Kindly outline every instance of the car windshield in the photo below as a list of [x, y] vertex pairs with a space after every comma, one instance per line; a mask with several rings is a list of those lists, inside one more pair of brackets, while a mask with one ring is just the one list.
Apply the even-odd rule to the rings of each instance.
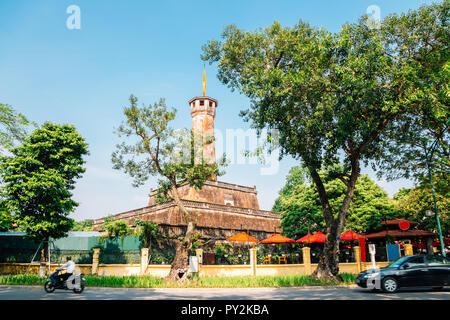
[[405, 257], [401, 257], [391, 262], [387, 265], [386, 264], [386, 268], [397, 268], [410, 258], [409, 256]]

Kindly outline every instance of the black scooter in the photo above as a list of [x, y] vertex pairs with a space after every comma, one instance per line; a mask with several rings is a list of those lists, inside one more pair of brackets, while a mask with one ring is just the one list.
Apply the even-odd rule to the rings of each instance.
[[79, 274], [72, 274], [65, 282], [60, 274], [61, 270], [58, 270], [51, 274], [50, 278], [44, 283], [44, 288], [47, 293], [51, 293], [55, 291], [55, 289], [72, 290], [76, 293], [80, 293], [84, 291], [86, 281], [83, 273]]

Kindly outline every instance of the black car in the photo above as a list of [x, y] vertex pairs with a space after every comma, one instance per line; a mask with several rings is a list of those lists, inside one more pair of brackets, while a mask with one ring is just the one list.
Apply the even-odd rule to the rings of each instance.
[[358, 274], [356, 281], [357, 285], [364, 288], [369, 288], [375, 291], [381, 288], [384, 292], [391, 293], [396, 292], [399, 288], [408, 287], [431, 287], [436, 290], [440, 290], [445, 286], [450, 286], [450, 259], [444, 257], [439, 255], [414, 255], [402, 257], [390, 263], [386, 266], [382, 268], [365, 271]]

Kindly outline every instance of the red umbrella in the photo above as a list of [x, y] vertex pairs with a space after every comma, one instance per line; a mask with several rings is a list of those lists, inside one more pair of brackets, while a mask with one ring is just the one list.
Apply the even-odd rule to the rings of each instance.
[[361, 261], [365, 262], [366, 259], [365, 244], [366, 237], [358, 234], [350, 230], [347, 231], [341, 234], [340, 239], [342, 241], [358, 241], [359, 239], [361, 251]]
[[324, 243], [325, 241], [326, 235], [323, 233], [319, 231], [318, 231], [311, 236], [309, 244], [310, 243]]
[[242, 232], [225, 240], [227, 241], [231, 241], [246, 242], [253, 242], [253, 247], [255, 247], [255, 242], [260, 242], [259, 240], [249, 235], [245, 232]]
[[295, 241], [298, 243], [302, 243], [307, 242], [305, 243], [310, 243], [310, 239], [312, 236], [312, 235], [308, 233], [308, 234], [297, 240]]
[[350, 230], [347, 231], [341, 234], [340, 239], [342, 241], [350, 241], [359, 240], [362, 238], [367, 238], [354, 232]]
[[242, 232], [234, 236], [227, 239], [225, 240], [228, 241], [232, 241], [249, 242], [260, 242], [257, 239], [249, 235], [245, 232]]
[[271, 236], [266, 239], [263, 240], [259, 242], [262, 243], [269, 244], [272, 243], [295, 243], [295, 240], [288, 238], [279, 234], [272, 234]]

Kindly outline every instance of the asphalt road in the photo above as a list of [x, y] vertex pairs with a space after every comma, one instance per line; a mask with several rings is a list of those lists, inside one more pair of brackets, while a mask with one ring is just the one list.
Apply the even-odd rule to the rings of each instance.
[[401, 290], [395, 294], [388, 294], [380, 292], [374, 293], [368, 290], [354, 286], [324, 287], [305, 287], [295, 288], [291, 287], [281, 288], [160, 288], [105, 288], [87, 287], [82, 294], [76, 294], [70, 291], [58, 290], [50, 294], [45, 292], [43, 287], [31, 286], [0, 286], [0, 300], [120, 300], [450, 300], [450, 287], [438, 292], [426, 288], [406, 289]]

